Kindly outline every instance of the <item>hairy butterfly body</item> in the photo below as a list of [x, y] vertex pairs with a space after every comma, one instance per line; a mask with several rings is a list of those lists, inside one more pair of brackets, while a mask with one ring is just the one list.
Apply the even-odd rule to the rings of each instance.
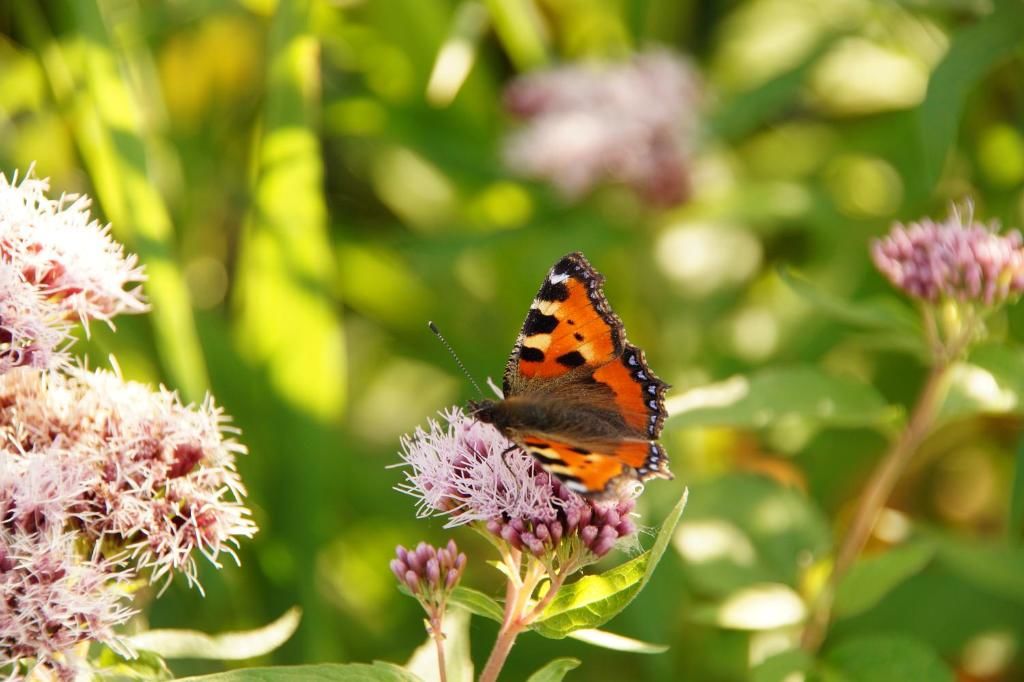
[[543, 467], [579, 494], [598, 496], [614, 493], [620, 485], [655, 477], [672, 478], [664, 449], [657, 441], [665, 418], [664, 393], [667, 387], [648, 367], [642, 350], [627, 341], [621, 320], [611, 309], [602, 290], [603, 278], [580, 253], [572, 253], [559, 260], [550, 270], [529, 311], [506, 366], [503, 385], [505, 399], [497, 401], [481, 401], [471, 404], [477, 419], [494, 425], [515, 443], [535, 457]]

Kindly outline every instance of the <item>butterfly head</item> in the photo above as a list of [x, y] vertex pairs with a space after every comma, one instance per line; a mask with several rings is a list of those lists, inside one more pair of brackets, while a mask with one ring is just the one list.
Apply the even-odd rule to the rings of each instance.
[[484, 399], [480, 400], [469, 401], [468, 405], [470, 416], [479, 421], [485, 423], [493, 424], [500, 427], [500, 417], [499, 402], [492, 400]]

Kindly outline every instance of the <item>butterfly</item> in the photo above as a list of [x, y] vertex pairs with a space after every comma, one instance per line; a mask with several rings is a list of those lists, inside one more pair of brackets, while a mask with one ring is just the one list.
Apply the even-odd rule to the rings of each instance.
[[642, 350], [627, 342], [622, 322], [612, 310], [602, 290], [603, 277], [577, 251], [560, 259], [550, 270], [530, 308], [507, 363], [503, 383], [504, 399], [475, 401], [469, 406], [477, 420], [492, 424], [518, 446], [535, 457], [545, 470], [562, 480], [572, 491], [597, 498], [619, 494], [622, 487], [656, 477], [671, 479], [666, 452], [657, 441], [666, 417], [664, 394], [668, 386], [649, 369]]

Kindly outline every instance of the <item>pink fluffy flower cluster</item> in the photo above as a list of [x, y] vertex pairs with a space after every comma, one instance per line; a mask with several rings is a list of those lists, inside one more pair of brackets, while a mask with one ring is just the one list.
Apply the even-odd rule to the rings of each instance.
[[220, 409], [208, 398], [200, 405], [184, 405], [173, 392], [123, 380], [117, 372], [90, 371], [69, 363], [66, 352], [71, 321], [110, 320], [116, 314], [146, 309], [136, 283], [145, 279], [133, 255], [126, 256], [104, 227], [89, 218], [86, 199], [51, 201], [45, 197], [46, 183], [28, 176], [19, 184], [0, 176], [0, 596], [0, 675], [15, 678], [36, 671], [45, 678], [74, 679], [88, 670], [78, 645], [99, 640], [122, 654], [131, 654], [115, 631], [132, 616], [131, 595], [137, 583], [181, 576], [196, 585], [197, 553], [217, 565], [222, 554], [233, 555], [239, 537], [251, 537], [257, 530], [243, 501], [245, 491], [235, 467], [235, 456], [244, 451]]
[[943, 298], [981, 303], [988, 306], [997, 305], [1024, 293], [1024, 238], [1017, 229], [1000, 235], [994, 226], [977, 223], [970, 215], [963, 216], [956, 209], [945, 222], [936, 222], [926, 218], [908, 225], [896, 224], [887, 236], [873, 242], [871, 253], [876, 266], [894, 285], [914, 297], [933, 304]]
[[696, 132], [701, 86], [695, 69], [682, 58], [662, 48], [635, 55], [630, 61], [618, 64], [595, 63], [565, 66], [520, 77], [505, 90], [506, 108], [526, 124], [510, 136], [505, 147], [505, 160], [515, 172], [549, 181], [568, 198], [577, 199], [601, 182], [624, 183], [654, 205], [671, 206], [685, 199], [689, 192], [689, 161]]
[[110, 322], [112, 317], [122, 312], [144, 312], [146, 308], [138, 284], [145, 278], [135, 256], [125, 254], [122, 247], [112, 239], [109, 229], [90, 218], [88, 198], [83, 196], [62, 196], [56, 200], [47, 198], [48, 182], [28, 175], [18, 183], [16, 174], [11, 181], [0, 173], [0, 373], [21, 366], [40, 368], [58, 367], [66, 363], [70, 321], [77, 320], [85, 324], [94, 319]]
[[636, 527], [630, 517], [635, 504], [633, 499], [598, 501], [577, 495], [541, 469], [533, 458], [511, 443], [495, 427], [470, 418], [458, 407], [442, 412], [442, 422], [428, 420], [429, 431], [419, 427], [413, 434], [402, 439], [402, 456], [406, 480], [397, 489], [416, 498], [419, 516], [448, 515], [447, 527], [480, 521], [487, 530], [516, 549], [524, 549], [537, 556], [556, 551], [561, 542], [576, 542], [592, 558], [603, 556], [618, 543], [635, 537]]

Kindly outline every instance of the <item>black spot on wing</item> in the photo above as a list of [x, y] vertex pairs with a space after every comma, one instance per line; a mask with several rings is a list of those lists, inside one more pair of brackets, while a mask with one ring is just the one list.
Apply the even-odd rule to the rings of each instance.
[[535, 362], [543, 362], [545, 358], [544, 352], [536, 348], [525, 346], [520, 349], [520, 359], [524, 361]]
[[522, 333], [527, 336], [538, 334], [550, 334], [559, 324], [558, 319], [554, 316], [545, 314], [535, 308], [531, 308], [523, 327]]
[[572, 351], [556, 357], [556, 362], [566, 367], [573, 368], [581, 366], [585, 364], [586, 360], [582, 354], [578, 351]]
[[569, 290], [564, 282], [554, 283], [547, 279], [538, 294], [537, 298], [544, 301], [566, 301], [569, 297]]
[[590, 454], [592, 452], [587, 449], [579, 447], [570, 447], [569, 449], [574, 452], [579, 454], [586, 455]]
[[573, 334], [576, 341], [581, 342], [585, 339], [584, 338], [583, 334], [577, 332]]

